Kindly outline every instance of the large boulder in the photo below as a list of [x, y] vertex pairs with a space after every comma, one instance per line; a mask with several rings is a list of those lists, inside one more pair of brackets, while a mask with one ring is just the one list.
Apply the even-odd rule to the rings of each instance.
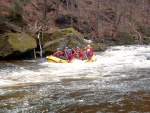
[[132, 34], [125, 32], [118, 32], [115, 38], [117, 40], [115, 40], [117, 45], [130, 45], [135, 44], [134, 38], [133, 38]]
[[8, 25], [7, 23], [7, 27], [3, 27], [6, 28], [8, 28], [3, 31], [3, 34], [0, 35], [0, 58], [18, 58], [22, 55], [32, 50], [37, 47], [36, 40], [28, 34], [20, 30], [19, 27], [15, 26], [15, 27], [12, 25]]
[[53, 30], [49, 32], [43, 34], [43, 38], [42, 42], [43, 48], [45, 51], [50, 53], [55, 52], [57, 47], [61, 47], [59, 48], [64, 49], [66, 45], [67, 46], [70, 48], [75, 48], [77, 46], [84, 47], [86, 45], [86, 41], [85, 43], [84, 38], [82, 34], [72, 28], [67, 28], [65, 29]]
[[64, 28], [66, 29], [53, 30], [49, 32], [43, 34], [42, 44], [43, 48], [46, 53], [46, 55], [51, 53], [56, 52], [56, 48], [59, 47], [63, 50], [66, 46], [72, 49], [73, 47], [73, 49], [77, 46], [78, 46], [83, 49], [86, 48], [84, 47], [90, 44], [93, 47], [94, 51], [100, 51], [104, 50], [105, 47], [101, 44], [95, 43], [93, 41], [84, 39], [84, 36], [79, 32], [72, 28]]
[[144, 26], [140, 26], [138, 27], [141, 33], [149, 37], [150, 37], [150, 27]]
[[5, 57], [17, 57], [23, 54], [32, 50], [37, 47], [36, 40], [34, 38], [27, 34], [23, 32], [19, 33], [7, 33], [1, 36], [0, 37], [0, 57], [4, 58]]

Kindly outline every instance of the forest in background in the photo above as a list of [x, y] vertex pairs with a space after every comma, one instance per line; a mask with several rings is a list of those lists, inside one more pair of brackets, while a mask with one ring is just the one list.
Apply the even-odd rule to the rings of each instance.
[[146, 43], [147, 45], [147, 40], [150, 40], [150, 0], [0, 0], [0, 21], [2, 22], [7, 21], [16, 24], [33, 36], [40, 31], [45, 32], [49, 31], [53, 29], [59, 29], [72, 27], [84, 35], [85, 38], [93, 40], [93, 39], [97, 42], [103, 42], [106, 40], [115, 40], [116, 37], [121, 35], [126, 36], [132, 35], [140, 44]]

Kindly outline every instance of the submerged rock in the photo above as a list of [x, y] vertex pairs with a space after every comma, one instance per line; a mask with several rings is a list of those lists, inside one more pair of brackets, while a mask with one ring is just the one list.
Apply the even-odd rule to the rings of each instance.
[[150, 57], [147, 57], [147, 60], [150, 60]]

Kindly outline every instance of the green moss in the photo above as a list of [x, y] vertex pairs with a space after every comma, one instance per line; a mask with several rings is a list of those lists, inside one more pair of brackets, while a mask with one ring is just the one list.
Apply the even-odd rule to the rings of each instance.
[[43, 40], [44, 42], [48, 41], [52, 41], [53, 40], [62, 38], [66, 37], [72, 33], [76, 35], [78, 37], [83, 39], [83, 38], [82, 34], [81, 34], [72, 28], [65, 28], [67, 29], [53, 30], [47, 33], [43, 33]]
[[143, 39], [146, 44], [150, 44], [150, 37], [146, 36], [145, 34], [143, 37]]
[[0, 48], [2, 48], [5, 44], [6, 41], [5, 40], [7, 39], [3, 38], [2, 34], [0, 37]]
[[78, 45], [81, 45], [81, 43], [85, 43], [84, 40], [83, 35], [81, 34], [77, 31], [72, 28], [64, 28], [66, 29], [52, 30], [48, 32], [43, 34], [43, 39], [42, 41], [44, 45], [43, 46], [43, 47], [46, 51], [55, 52], [57, 47], [62, 47], [62, 48], [67, 45], [70, 48], [72, 48]]
[[10, 38], [8, 40], [13, 49], [17, 51], [17, 50], [23, 52], [24, 52], [30, 48], [31, 49], [35, 48], [36, 46], [36, 42], [34, 38], [33, 38], [29, 35], [25, 33], [7, 33], [7, 35], [6, 36]]
[[62, 33], [57, 30], [53, 30], [53, 31], [47, 33], [43, 33], [43, 42], [51, 41], [62, 37], [64, 36]]
[[149, 28], [145, 26], [139, 26], [139, 30], [145, 35], [150, 37], [150, 28]]
[[116, 41], [117, 45], [131, 45], [135, 43], [133, 37], [130, 33], [124, 32], [118, 32], [116, 36]]
[[57, 47], [59, 46], [59, 41], [58, 43], [52, 44], [52, 45], [45, 48], [46, 51], [55, 52]]
[[0, 36], [0, 56], [4, 57], [12, 53], [11, 45], [8, 43], [8, 37], [5, 36], [5, 35], [1, 35], [3, 36]]
[[73, 32], [69, 29], [63, 29], [59, 30], [55, 30], [50, 33], [52, 33], [51, 38], [52, 40], [57, 39], [64, 37], [70, 33], [71, 33]]
[[72, 28], [68, 28], [64, 29], [59, 30], [65, 35], [71, 33], [73, 33], [75, 30]]
[[16, 52], [16, 54], [20, 54], [28, 51], [34, 49], [32, 48], [36, 48], [37, 44], [36, 46], [36, 40], [34, 38], [27, 34], [23, 32], [19, 33], [14, 33], [10, 32], [12, 33], [5, 33], [5, 34], [0, 36], [0, 57], [5, 57], [11, 55]]

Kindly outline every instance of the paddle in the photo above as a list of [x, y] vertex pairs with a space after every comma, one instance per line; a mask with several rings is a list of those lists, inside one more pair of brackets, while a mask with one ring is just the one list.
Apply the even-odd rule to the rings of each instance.
[[72, 48], [72, 51], [73, 49], [75, 56], [76, 54], [79, 59], [79, 54]]

